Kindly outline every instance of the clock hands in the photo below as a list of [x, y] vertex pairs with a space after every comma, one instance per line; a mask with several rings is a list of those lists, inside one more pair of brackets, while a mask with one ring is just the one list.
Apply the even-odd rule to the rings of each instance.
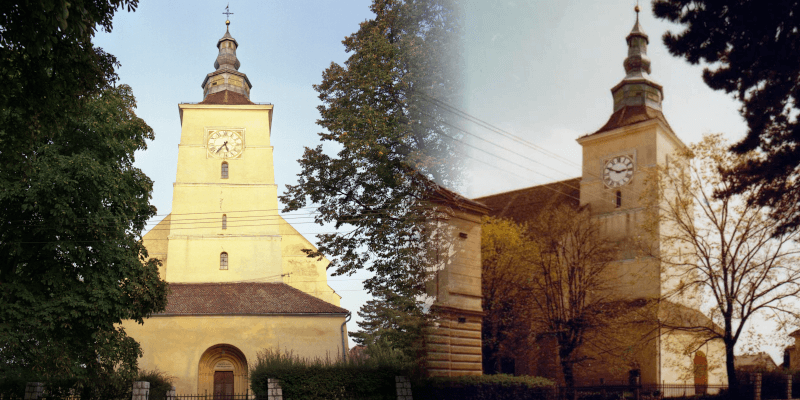
[[[218, 149], [214, 154], [219, 153], [219, 152], [224, 146], [227, 150], [227, 141], [225, 141]], [[229, 149], [228, 151], [230, 151]]]

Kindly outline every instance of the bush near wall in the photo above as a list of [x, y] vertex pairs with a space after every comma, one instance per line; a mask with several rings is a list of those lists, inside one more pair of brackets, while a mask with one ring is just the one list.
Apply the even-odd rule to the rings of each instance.
[[[167, 391], [171, 389], [174, 379], [175, 378], [157, 369], [152, 370], [140, 370], [136, 381], [145, 381], [150, 383], [150, 386], [148, 400], [162, 400], [166, 398]], [[132, 389], [132, 381], [130, 386]]]
[[328, 400], [335, 399], [396, 400], [395, 376], [403, 376], [409, 374], [409, 366], [392, 358], [373, 358], [343, 361], [338, 358], [312, 359], [303, 359], [288, 353], [283, 353], [267, 350], [259, 353], [255, 367], [251, 369], [251, 388], [256, 395], [267, 395], [268, 379], [280, 379], [284, 399]]
[[542, 377], [514, 376], [501, 374], [499, 375], [467, 376], [452, 378], [432, 378], [416, 380], [412, 384], [413, 396], [415, 400], [512, 400], [541, 400], [553, 398], [555, 387], [554, 382]]

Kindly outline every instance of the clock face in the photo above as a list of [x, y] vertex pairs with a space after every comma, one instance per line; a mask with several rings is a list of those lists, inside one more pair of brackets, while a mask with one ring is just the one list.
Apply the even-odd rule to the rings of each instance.
[[213, 157], [226, 159], [239, 157], [243, 151], [244, 147], [241, 133], [233, 131], [220, 130], [216, 131], [210, 131], [208, 136], [207, 149], [209, 156]]
[[619, 187], [628, 183], [631, 181], [634, 169], [634, 165], [632, 159], [627, 156], [617, 156], [607, 161], [604, 166], [603, 171], [603, 181], [607, 186], [612, 188]]

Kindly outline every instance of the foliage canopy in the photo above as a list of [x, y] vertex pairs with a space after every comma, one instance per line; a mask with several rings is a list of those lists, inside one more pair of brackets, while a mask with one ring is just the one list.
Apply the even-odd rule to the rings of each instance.
[[730, 183], [720, 195], [751, 193], [754, 197], [748, 200], [763, 206], [771, 207], [772, 217], [782, 222], [775, 225], [776, 234], [797, 229], [800, 224], [800, 184], [800, 123], [798, 119], [800, 92], [800, 66], [795, 60], [800, 59], [800, 21], [797, 17], [798, 1], [763, 2], [755, 0], [715, 1], [709, 0], [655, 0], [652, 7], [656, 16], [683, 25], [686, 29], [679, 33], [666, 32], [664, 42], [672, 54], [684, 58], [692, 64], [703, 62], [709, 66], [702, 72], [706, 84], [713, 89], [732, 93], [742, 104], [740, 112], [748, 124], [747, 136], [731, 148], [739, 155], [758, 149], [758, 156], [749, 156], [745, 161], [726, 171]]
[[425, 1], [413, 0], [375, 0], [371, 7], [376, 17], [361, 23], [359, 30], [343, 40], [346, 49], [351, 55], [343, 65], [333, 64], [323, 72], [323, 81], [315, 87], [322, 102], [318, 124], [325, 130], [318, 135], [323, 142], [332, 142], [339, 151], [333, 156], [320, 146], [306, 149], [300, 161], [302, 168], [297, 185], [289, 185], [280, 200], [286, 205], [284, 211], [298, 210], [310, 202], [317, 205], [316, 223], [332, 223], [340, 232], [318, 235], [318, 251], [308, 251], [311, 257], [328, 256], [335, 275], [352, 274], [364, 268], [375, 274], [363, 283], [369, 292], [384, 299], [407, 299], [379, 307], [372, 301], [363, 312], [371, 318], [382, 319], [377, 325], [391, 328], [396, 311], [420, 315], [426, 279], [435, 266], [430, 257], [437, 252], [435, 243], [437, 210], [428, 203], [438, 184], [447, 186], [455, 182], [457, 169], [450, 158], [454, 146], [444, 114], [435, 99], [447, 101], [456, 95], [459, 79], [453, 65], [451, 46], [458, 34], [458, 15], [448, 0]]
[[112, 15], [118, 7], [136, 8], [137, 0], [103, 2], [50, 0], [46, 1], [3, 2], [0, 8], [0, 84], [4, 87], [0, 99], [0, 271], [0, 375], [16, 376], [32, 370], [38, 379], [73, 378], [103, 379], [112, 375], [134, 376], [140, 350], [138, 344], [115, 325], [126, 319], [138, 321], [165, 307], [167, 286], [159, 277], [155, 261], [145, 261], [147, 254], [140, 241], [140, 233], [155, 210], [149, 203], [152, 181], [133, 165], [135, 151], [146, 149], [146, 140], [153, 139], [153, 130], [133, 112], [136, 104], [130, 86], [113, 86], [115, 58], [92, 46], [91, 39], [98, 26], [110, 32]]

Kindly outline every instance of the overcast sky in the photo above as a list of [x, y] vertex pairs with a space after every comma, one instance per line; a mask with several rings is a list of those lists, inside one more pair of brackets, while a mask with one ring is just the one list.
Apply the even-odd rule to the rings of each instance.
[[[635, 22], [634, 0], [578, 1], [468, 1], [464, 16], [465, 35], [462, 51], [466, 93], [459, 107], [472, 116], [486, 122], [529, 144], [522, 145], [476, 125], [467, 125], [468, 143], [483, 150], [470, 149], [463, 157], [470, 167], [463, 186], [454, 188], [470, 198], [580, 176], [581, 151], [574, 139], [601, 128], [613, 111], [610, 89], [624, 77], [623, 61], [627, 51], [625, 39]], [[303, 147], [319, 144], [316, 106], [320, 103], [311, 85], [320, 83], [322, 71], [332, 62], [341, 63], [347, 58], [341, 39], [357, 30], [360, 22], [372, 17], [367, 0], [329, 1], [256, 1], [232, 0], [230, 33], [239, 43], [240, 70], [252, 81], [251, 101], [274, 103], [272, 142], [274, 147], [275, 177], [281, 193], [286, 184], [296, 184]], [[155, 181], [153, 197], [160, 219], [170, 212], [180, 134], [179, 103], [202, 101], [202, 79], [212, 71], [217, 52], [216, 42], [225, 33], [224, 1], [142, 1], [136, 13], [118, 12], [112, 34], [98, 34], [94, 43], [117, 57], [122, 64], [118, 71], [121, 82], [131, 85], [138, 102], [137, 114], [155, 129], [156, 137], [145, 152], [137, 153], [136, 165]], [[711, 91], [701, 80], [702, 69], [670, 56], [660, 40], [665, 31], [680, 28], [653, 18], [649, 3], [642, 0], [640, 21], [651, 42], [647, 51], [652, 61], [652, 78], [664, 86], [663, 112], [675, 132], [686, 144], [697, 142], [704, 133], [722, 132], [733, 141], [746, 132], [736, 104], [727, 94]], [[350, 277], [330, 277], [329, 284], [343, 297], [342, 305], [354, 314], [369, 297], [361, 289], [362, 274]], [[330, 230], [301, 219], [293, 224], [313, 242], [315, 232]], [[776, 346], [768, 349], [778, 364], [783, 350]], [[470, 134], [498, 145], [492, 146]], [[358, 329], [351, 321], [348, 330]]]

